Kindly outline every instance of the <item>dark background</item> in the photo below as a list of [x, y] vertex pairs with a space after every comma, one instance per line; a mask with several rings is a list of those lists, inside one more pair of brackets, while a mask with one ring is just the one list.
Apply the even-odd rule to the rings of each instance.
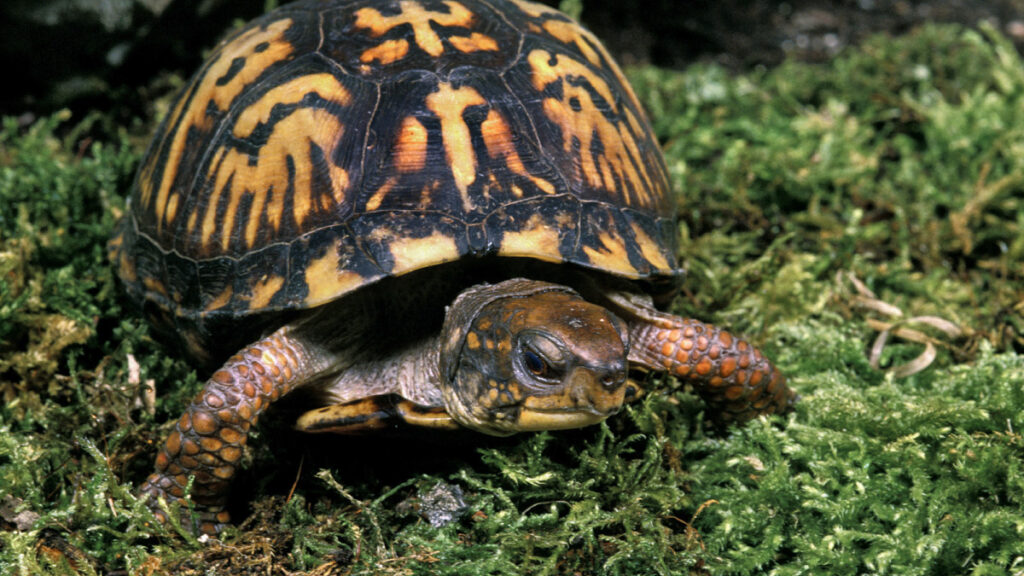
[[[267, 7], [267, 0], [4, 0], [0, 5], [0, 64], [4, 78], [0, 83], [0, 115], [15, 116], [22, 125], [58, 109], [69, 108], [77, 119], [93, 109], [113, 114], [113, 122], [126, 122], [145, 113], [148, 102], [172, 89], [170, 72], [187, 77], [200, 63], [204, 54], [232, 24], [260, 15]], [[880, 32], [898, 35], [925, 21], [958, 22], [972, 27], [982, 20], [989, 21], [1021, 47], [1024, 43], [1024, 0], [919, 0], [852, 0], [827, 2], [804, 0], [786, 2], [731, 0], [583, 0], [582, 19], [624, 64], [646, 63], [679, 68], [700, 60], [712, 60], [736, 71], [777, 64], [787, 56], [812, 61], [825, 60], [870, 34]]]

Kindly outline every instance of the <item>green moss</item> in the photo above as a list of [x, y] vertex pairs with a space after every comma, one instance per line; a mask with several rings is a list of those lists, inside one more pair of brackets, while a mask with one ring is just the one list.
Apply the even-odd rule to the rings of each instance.
[[[649, 381], [653, 393], [605, 425], [570, 433], [525, 435], [505, 442], [485, 441], [463, 451], [444, 443], [448, 465], [377, 474], [395, 459], [372, 450], [357, 463], [339, 454], [329, 475], [303, 471], [294, 497], [285, 497], [297, 473], [287, 458], [266, 448], [285, 433], [265, 424], [252, 452], [252, 468], [268, 475], [247, 484], [254, 514], [225, 535], [225, 543], [201, 544], [177, 526], [158, 526], [130, 492], [148, 473], [157, 441], [201, 383], [195, 371], [153, 343], [141, 319], [124, 306], [104, 251], [144, 143], [133, 126], [99, 142], [87, 139], [100, 115], [79, 121], [60, 114], [24, 128], [7, 119], [0, 134], [0, 492], [0, 574], [70, 574], [125, 570], [137, 574], [280, 573], [422, 574], [804, 574], [1015, 574], [1024, 567], [1024, 439], [1024, 309], [1024, 181], [1024, 67], [1008, 42], [992, 31], [928, 26], [905, 38], [876, 38], [824, 65], [792, 64], [740, 77], [703, 64], [681, 72], [644, 68], [629, 71], [664, 145], [679, 201], [682, 260], [689, 272], [676, 309], [747, 333], [777, 360], [803, 397], [794, 414], [717, 435], [704, 425], [700, 402], [671, 382]], [[926, 345], [894, 335], [880, 353], [881, 371], [868, 361], [877, 325], [923, 315], [941, 316], [965, 329], [960, 339], [918, 325], [938, 351], [928, 368], [905, 379], [884, 371], [918, 356]], [[469, 512], [456, 522], [436, 529], [415, 513], [425, 494], [440, 482], [462, 487]], [[850, 278], [855, 278], [903, 317], [882, 314]], [[157, 403], [149, 403], [146, 382], [155, 381]]]

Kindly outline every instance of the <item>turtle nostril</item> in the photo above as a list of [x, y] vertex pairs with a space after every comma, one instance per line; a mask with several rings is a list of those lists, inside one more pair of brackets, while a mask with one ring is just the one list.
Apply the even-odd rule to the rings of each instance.
[[625, 372], [619, 371], [615, 371], [604, 375], [601, 379], [601, 384], [607, 391], [613, 391], [620, 387], [625, 381]]

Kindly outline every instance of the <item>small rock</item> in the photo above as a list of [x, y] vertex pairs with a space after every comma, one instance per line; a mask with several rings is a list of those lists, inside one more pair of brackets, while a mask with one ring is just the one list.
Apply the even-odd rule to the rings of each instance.
[[40, 516], [36, 513], [29, 510], [23, 510], [19, 512], [14, 511], [23, 504], [23, 500], [9, 495], [6, 495], [0, 503], [0, 518], [5, 522], [13, 525], [16, 530], [23, 532], [30, 530], [38, 520]]
[[418, 514], [429, 522], [435, 528], [443, 527], [457, 520], [467, 511], [468, 507], [463, 497], [461, 486], [440, 482], [427, 492], [419, 494], [418, 503], [412, 503], [411, 507], [417, 510]]

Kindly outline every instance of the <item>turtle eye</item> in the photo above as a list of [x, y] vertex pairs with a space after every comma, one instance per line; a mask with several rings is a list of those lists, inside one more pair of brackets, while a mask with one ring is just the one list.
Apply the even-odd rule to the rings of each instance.
[[540, 377], [545, 377], [549, 371], [549, 367], [545, 361], [538, 354], [533, 351], [528, 349], [524, 349], [523, 354], [523, 358], [524, 366], [534, 375]]
[[520, 363], [523, 369], [535, 379], [546, 383], [557, 383], [561, 381], [565, 372], [565, 356], [560, 345], [548, 335], [532, 332], [521, 334], [519, 348]]

